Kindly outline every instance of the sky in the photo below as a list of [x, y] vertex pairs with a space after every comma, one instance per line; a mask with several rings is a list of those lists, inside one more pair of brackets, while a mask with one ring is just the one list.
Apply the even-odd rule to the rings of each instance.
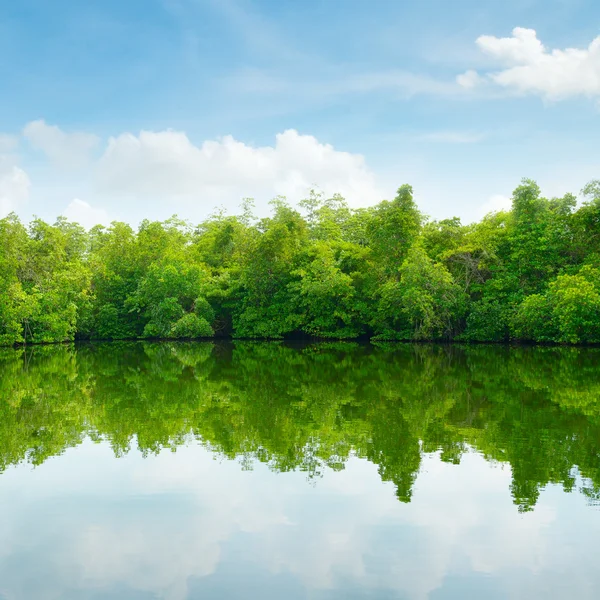
[[152, 0], [21, 0], [0, 3], [0, 218], [13, 211], [26, 221], [34, 215], [52, 221], [60, 214], [88, 226], [120, 220], [135, 224], [145, 218], [164, 219], [175, 214], [196, 224], [219, 208], [235, 214], [243, 198], [254, 197], [258, 214], [267, 214], [269, 200], [283, 194], [294, 205], [315, 186], [326, 194], [341, 193], [354, 208], [391, 198], [402, 183], [412, 184], [420, 210], [436, 219], [459, 216], [467, 223], [509, 206], [511, 193], [523, 177], [534, 178], [548, 197], [578, 192], [589, 180], [600, 177], [600, 4], [595, 0], [436, 0]]

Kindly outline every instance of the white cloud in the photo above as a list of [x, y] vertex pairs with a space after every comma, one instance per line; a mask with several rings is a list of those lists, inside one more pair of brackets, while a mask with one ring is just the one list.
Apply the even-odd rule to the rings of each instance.
[[23, 130], [23, 135], [35, 149], [42, 151], [47, 157], [57, 165], [64, 168], [75, 168], [85, 165], [88, 161], [92, 152], [99, 142], [99, 137], [86, 132], [74, 132], [68, 133], [53, 125], [49, 125], [42, 119], [28, 123]]
[[0, 155], [0, 218], [4, 217], [11, 212], [17, 210], [28, 198], [30, 186], [30, 181], [27, 173], [17, 166], [4, 159]]
[[333, 84], [336, 90], [343, 94], [353, 92], [364, 93], [382, 90], [394, 90], [407, 97], [420, 94], [443, 95], [454, 95], [462, 91], [453, 82], [436, 79], [425, 75], [402, 71], [387, 71], [355, 75]]
[[428, 95], [451, 96], [464, 94], [463, 88], [454, 81], [437, 79], [428, 75], [399, 70], [376, 71], [340, 74], [338, 69], [322, 69], [318, 74], [312, 73], [310, 77], [293, 78], [253, 68], [242, 70], [232, 75], [223, 78], [226, 92], [237, 94], [245, 93], [262, 95], [270, 101], [277, 96], [283, 97], [288, 105], [294, 106], [297, 101], [304, 103], [319, 103], [332, 98], [345, 97], [352, 94], [391, 93], [397, 97], [408, 98], [417, 95]]
[[71, 221], [76, 222], [88, 229], [98, 224], [107, 225], [109, 224], [109, 218], [107, 213], [104, 209], [95, 208], [86, 202], [76, 198], [70, 203], [62, 214]]
[[143, 131], [138, 135], [127, 133], [111, 139], [97, 166], [97, 185], [102, 192], [128, 195], [132, 197], [199, 200], [208, 210], [221, 203], [230, 208], [236, 207], [243, 196], [256, 196], [260, 209], [260, 202], [279, 194], [287, 196], [294, 201], [304, 197], [310, 187], [317, 184], [327, 194], [339, 192], [356, 205], [380, 200], [383, 194], [376, 185], [374, 175], [367, 166], [362, 155], [339, 151], [330, 145], [319, 142], [315, 137], [288, 130], [277, 134], [274, 146], [255, 147], [236, 140], [231, 136], [205, 141], [200, 145], [193, 144], [185, 133], [168, 130], [159, 132]]
[[494, 212], [509, 211], [512, 206], [512, 202], [511, 198], [500, 194], [497, 194], [490, 197], [479, 209], [477, 215], [478, 218], [482, 218], [488, 214]]
[[17, 147], [19, 142], [18, 137], [13, 135], [0, 133], [0, 153], [9, 152], [13, 150]]
[[459, 85], [465, 88], [469, 89], [473, 88], [481, 82], [481, 78], [477, 72], [473, 70], [469, 70], [464, 73], [457, 76], [456, 80]]
[[518, 27], [512, 31], [512, 37], [500, 38], [485, 35], [478, 38], [476, 42], [481, 50], [507, 67], [502, 70], [488, 73], [483, 76], [471, 70], [457, 77], [457, 82], [467, 89], [486, 83], [494, 84], [518, 93], [529, 93], [538, 94], [548, 99], [555, 100], [581, 95], [591, 97], [600, 95], [600, 36], [595, 38], [586, 48], [547, 49], [538, 38], [535, 30]]

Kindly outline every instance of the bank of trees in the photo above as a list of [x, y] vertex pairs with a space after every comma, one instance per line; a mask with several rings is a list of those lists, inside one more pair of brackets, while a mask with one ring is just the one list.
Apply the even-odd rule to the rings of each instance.
[[417, 209], [410, 185], [400, 187], [395, 198], [369, 208], [351, 209], [340, 195], [328, 198], [314, 191], [294, 209], [282, 198], [274, 199], [270, 218], [255, 219], [248, 201], [238, 217], [217, 213], [196, 227], [175, 218], [162, 222], [143, 221], [136, 232], [129, 224], [115, 222], [109, 227], [96, 226], [89, 231], [60, 217], [53, 226], [36, 219], [26, 226], [13, 214], [0, 221], [0, 345], [90, 339], [243, 337], [276, 339], [296, 335], [339, 339], [501, 341], [517, 340], [541, 342], [600, 343], [600, 181], [591, 182], [583, 190], [584, 202], [578, 207], [574, 195], [545, 199], [534, 181], [526, 180], [514, 190], [511, 211], [488, 214], [480, 223], [463, 225], [459, 219], [429, 220]]

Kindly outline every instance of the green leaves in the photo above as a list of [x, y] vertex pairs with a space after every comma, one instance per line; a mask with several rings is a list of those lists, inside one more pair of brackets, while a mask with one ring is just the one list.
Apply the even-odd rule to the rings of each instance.
[[561, 275], [549, 284], [547, 292], [542, 295], [533, 295], [526, 298], [519, 307], [513, 322], [513, 335], [518, 338], [540, 342], [554, 341], [568, 343], [600, 343], [600, 271], [585, 265], [577, 275]]
[[419, 234], [423, 217], [414, 204], [412, 186], [404, 185], [399, 188], [396, 196], [393, 201], [383, 201], [375, 209], [367, 225], [366, 232], [376, 263], [386, 277], [392, 276], [396, 273]]
[[357, 337], [364, 329], [364, 321], [361, 321], [360, 304], [355, 301], [357, 294], [352, 277], [341, 270], [341, 262], [332, 246], [322, 242], [316, 244], [307, 255], [304, 265], [291, 274], [297, 279], [288, 285], [294, 307], [299, 311], [301, 322], [300, 327], [303, 332], [311, 336], [342, 339]]
[[187, 339], [209, 338], [214, 336], [214, 330], [206, 319], [194, 313], [187, 313], [180, 318], [171, 328], [167, 337]]
[[113, 222], [110, 227], [95, 226], [89, 232], [61, 217], [52, 225], [35, 218], [26, 228], [14, 214], [0, 220], [0, 344], [98, 339], [225, 336], [278, 339], [296, 335], [340, 339], [367, 336], [392, 340], [530, 341], [565, 343], [589, 343], [600, 341], [598, 308], [600, 289], [600, 184], [593, 180], [582, 191], [587, 201], [577, 209], [574, 195], [545, 199], [537, 183], [526, 179], [514, 190], [512, 211], [488, 214], [481, 222], [463, 226], [458, 218], [427, 222], [414, 203], [412, 187], [401, 185], [394, 199], [368, 208], [352, 209], [341, 195], [328, 196], [313, 190], [300, 204], [303, 215], [280, 196], [271, 201], [272, 216], [257, 220], [247, 199], [240, 217], [217, 212], [196, 227], [174, 216], [162, 222], [143, 221], [136, 232], [126, 223]]
[[374, 326], [378, 339], [425, 340], [451, 338], [465, 314], [468, 300], [466, 294], [443, 265], [433, 262], [420, 246], [415, 246], [409, 252], [407, 257], [398, 272], [398, 281], [391, 280], [382, 285], [378, 294], [379, 300]]

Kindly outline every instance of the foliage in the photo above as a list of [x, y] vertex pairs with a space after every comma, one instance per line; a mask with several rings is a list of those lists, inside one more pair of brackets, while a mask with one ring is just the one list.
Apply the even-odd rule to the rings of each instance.
[[187, 313], [180, 318], [171, 328], [169, 333], [169, 337], [176, 338], [190, 339], [199, 338], [206, 338], [214, 336], [214, 331], [206, 319], [197, 315], [194, 313]]
[[515, 335], [520, 338], [540, 342], [555, 341], [571, 343], [600, 343], [600, 274], [598, 270], [585, 265], [577, 275], [561, 275], [549, 284], [547, 292], [543, 295], [536, 294], [528, 297], [522, 302], [516, 315], [514, 327]]
[[466, 294], [455, 282], [452, 276], [442, 264], [433, 262], [421, 247], [412, 247], [398, 272], [398, 281], [393, 279], [385, 283], [380, 289], [374, 328], [379, 339], [425, 340], [451, 338], [459, 320], [464, 317], [467, 300]]
[[429, 222], [417, 209], [410, 185], [400, 186], [395, 197], [368, 208], [351, 209], [344, 198], [311, 190], [296, 210], [281, 196], [272, 201], [272, 216], [258, 220], [253, 214], [251, 200], [246, 198], [239, 216], [216, 213], [195, 227], [175, 217], [162, 222], [143, 221], [136, 231], [126, 223], [113, 222], [108, 228], [97, 226], [88, 231], [62, 217], [52, 225], [35, 218], [27, 227], [13, 214], [0, 220], [0, 345], [59, 342], [77, 339], [113, 339], [221, 337], [282, 339], [296, 336], [341, 339], [365, 337], [390, 340], [447, 340], [501, 342], [512, 340], [567, 344], [600, 343], [600, 183], [592, 180], [582, 191], [584, 201], [578, 208], [573, 195], [546, 199], [534, 181], [524, 180], [514, 191], [511, 211], [488, 214], [480, 222], [465, 225], [457, 218]]

